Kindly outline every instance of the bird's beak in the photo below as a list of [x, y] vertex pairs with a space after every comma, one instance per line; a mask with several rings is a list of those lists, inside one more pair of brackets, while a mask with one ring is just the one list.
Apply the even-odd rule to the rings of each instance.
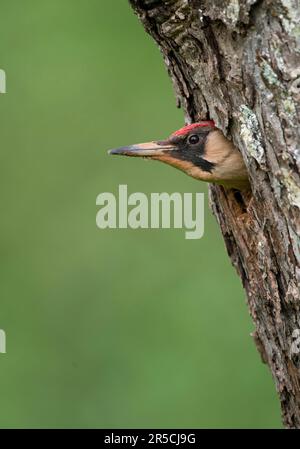
[[136, 157], [155, 157], [164, 155], [166, 151], [175, 150], [174, 146], [167, 142], [156, 142], [152, 141], [154, 142], [150, 142], [121, 147], [116, 149], [109, 150], [108, 153], [114, 155], [122, 155]]

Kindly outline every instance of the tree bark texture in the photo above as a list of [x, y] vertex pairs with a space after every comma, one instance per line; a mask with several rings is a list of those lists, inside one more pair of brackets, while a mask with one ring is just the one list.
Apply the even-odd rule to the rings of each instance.
[[210, 186], [210, 204], [220, 226], [228, 252], [246, 291], [249, 310], [255, 326], [254, 339], [263, 359], [270, 367], [281, 402], [283, 422], [287, 428], [300, 428], [300, 356], [293, 348], [295, 332], [300, 326], [300, 132], [300, 12], [298, 0], [129, 0], [145, 28], [159, 45], [175, 89], [178, 104], [183, 106], [188, 123], [211, 117], [241, 151], [248, 169], [252, 192], [234, 192], [215, 185]]

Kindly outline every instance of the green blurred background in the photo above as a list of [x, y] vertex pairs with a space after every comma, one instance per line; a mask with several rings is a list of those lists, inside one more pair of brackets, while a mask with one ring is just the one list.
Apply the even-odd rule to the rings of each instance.
[[[207, 206], [207, 186], [163, 164], [133, 159], [108, 157], [106, 150], [112, 147], [163, 137], [184, 124], [183, 112], [176, 109], [172, 87], [158, 49], [134, 15], [126, 0], [12, 0], [0, 0], [0, 66], [7, 74], [7, 93], [0, 96], [1, 174], [1, 233], [0, 326], [7, 334], [7, 354], [0, 354], [0, 427], [280, 427], [280, 410], [270, 372], [262, 363], [249, 334], [253, 329], [239, 280], [227, 257], [218, 227]], [[200, 240], [185, 240], [183, 230], [100, 230], [95, 225], [97, 195], [105, 191], [117, 193], [119, 184], [128, 184], [129, 192], [206, 192], [205, 236]]]

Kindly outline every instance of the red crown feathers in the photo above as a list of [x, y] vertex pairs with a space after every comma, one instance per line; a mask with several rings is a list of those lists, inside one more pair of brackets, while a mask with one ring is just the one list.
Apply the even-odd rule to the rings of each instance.
[[188, 125], [174, 132], [172, 135], [177, 136], [184, 135], [188, 133], [192, 130], [201, 127], [215, 127], [215, 124], [213, 120], [207, 120], [209, 121], [204, 121]]

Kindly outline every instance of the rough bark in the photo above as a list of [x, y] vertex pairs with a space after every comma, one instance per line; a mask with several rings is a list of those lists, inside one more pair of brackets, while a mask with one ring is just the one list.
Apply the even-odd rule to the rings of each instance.
[[187, 123], [211, 117], [243, 154], [250, 176], [252, 191], [247, 193], [227, 191], [217, 186], [210, 186], [210, 203], [219, 223], [229, 255], [241, 279], [247, 295], [247, 302], [255, 327], [254, 340], [263, 359], [270, 367], [281, 402], [283, 422], [286, 427], [300, 428], [300, 359], [295, 348], [295, 329], [300, 328], [300, 144], [299, 134], [300, 104], [300, 14], [298, 0], [168, 0], [129, 0], [145, 28], [159, 45], [175, 88], [178, 104], [183, 106]]

